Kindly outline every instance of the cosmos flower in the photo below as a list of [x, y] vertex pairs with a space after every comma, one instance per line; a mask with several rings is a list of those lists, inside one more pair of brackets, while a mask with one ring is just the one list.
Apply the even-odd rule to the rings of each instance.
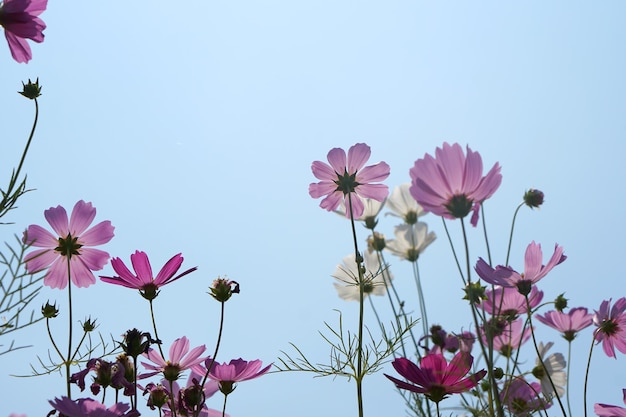
[[616, 358], [615, 347], [622, 353], [626, 353], [626, 298], [622, 297], [615, 302], [611, 309], [611, 299], [602, 301], [600, 309], [594, 312], [593, 323], [597, 327], [594, 333], [594, 336], [598, 344], [602, 342], [604, 351], [607, 356]]
[[143, 379], [157, 374], [162, 372], [165, 379], [171, 382], [177, 380], [180, 376], [181, 372], [203, 362], [205, 358], [200, 356], [206, 349], [205, 345], [198, 346], [190, 351], [190, 342], [185, 336], [175, 340], [172, 344], [169, 351], [169, 360], [165, 360], [158, 351], [154, 349], [150, 349], [144, 356], [154, 364], [142, 362], [143, 366], [151, 372], [143, 373], [139, 376]]
[[[500, 316], [506, 316], [515, 319], [518, 315], [526, 313], [527, 309], [526, 298], [515, 289], [508, 287], [494, 287], [496, 288], [487, 290], [485, 294], [486, 298], [482, 303], [481, 306], [488, 314]], [[532, 309], [538, 306], [543, 298], [543, 292], [533, 286], [528, 296], [530, 307]]]
[[587, 308], [581, 307], [570, 309], [568, 313], [561, 312], [555, 310], [546, 312], [544, 315], [535, 315], [538, 321], [561, 332], [563, 337], [568, 341], [572, 341], [578, 332], [592, 324], [593, 315], [588, 313]]
[[479, 381], [486, 375], [486, 371], [482, 370], [466, 377], [473, 364], [473, 358], [468, 352], [458, 352], [448, 364], [446, 358], [440, 354], [428, 354], [422, 357], [419, 366], [405, 358], [397, 358], [391, 363], [398, 373], [410, 382], [406, 382], [385, 374], [388, 379], [395, 383], [397, 388], [404, 389], [417, 393], [423, 394], [433, 401], [438, 403], [450, 394], [462, 393], [476, 387]]
[[154, 299], [158, 294], [159, 288], [176, 280], [196, 270], [196, 267], [191, 268], [175, 276], [181, 266], [184, 259], [180, 254], [174, 255], [161, 269], [155, 278], [153, 275], [152, 268], [146, 253], [141, 251], [137, 251], [130, 256], [132, 265], [136, 275], [131, 272], [119, 257], [110, 259], [112, 267], [119, 276], [110, 277], [104, 276], [100, 276], [101, 280], [105, 282], [139, 290], [143, 297], [149, 300]]
[[386, 214], [402, 218], [406, 224], [415, 224], [420, 216], [427, 214], [421, 206], [417, 202], [410, 192], [409, 189], [411, 185], [410, 183], [405, 183], [395, 187], [392, 191], [390, 196], [387, 200], [387, 207], [392, 211]]
[[19, 63], [26, 63], [32, 59], [32, 53], [30, 47], [26, 39], [41, 43], [44, 39], [43, 31], [46, 27], [45, 23], [38, 17], [47, 8], [47, 0], [4, 0], [0, 5], [0, 24], [5, 30], [5, 34], [13, 59]]
[[137, 417], [141, 414], [136, 411], [128, 411], [130, 407], [128, 404], [118, 403], [108, 408], [99, 401], [89, 398], [82, 398], [75, 401], [65, 396], [48, 402], [53, 408], [67, 417]]
[[218, 382], [220, 391], [225, 395], [229, 394], [235, 389], [236, 383], [258, 378], [268, 372], [272, 365], [272, 363], [261, 370], [262, 361], [258, 360], [254, 360], [249, 362], [240, 358], [231, 360], [230, 362], [221, 364], [216, 362], [212, 364], [208, 363], [209, 359], [204, 362], [207, 367], [211, 366], [209, 374], [210, 378]]
[[68, 217], [66, 211], [61, 205], [44, 211], [44, 216], [56, 234], [56, 236], [39, 225], [30, 225], [24, 235], [24, 242], [35, 247], [41, 248], [28, 253], [25, 258], [26, 269], [30, 274], [49, 268], [44, 278], [44, 284], [52, 288], [64, 289], [68, 284], [68, 276], [71, 276], [71, 281], [78, 287], [88, 287], [96, 282], [93, 271], [102, 269], [109, 259], [109, 253], [91, 247], [104, 244], [110, 241], [114, 235], [114, 228], [109, 221], [103, 221], [87, 230], [95, 217], [97, 211], [91, 204], [80, 200], [75, 204], [68, 224]]
[[[370, 147], [363, 143], [357, 143], [350, 148], [346, 160], [346, 152], [340, 148], [334, 148], [330, 150], [327, 156], [329, 164], [319, 161], [314, 161], [311, 168], [314, 175], [321, 182], [309, 184], [309, 194], [314, 198], [324, 197], [319, 206], [329, 211], [337, 209], [341, 200], [344, 200], [345, 207], [352, 208], [352, 217], [356, 219], [360, 218], [364, 211], [364, 205], [363, 198], [370, 198], [375, 200], [382, 201], [387, 197], [388, 189], [387, 185], [373, 183], [383, 181], [389, 176], [390, 170], [388, 165], [384, 162], [369, 166], [363, 167], [371, 155]], [[346, 216], [350, 218], [350, 210], [346, 210]]]
[[[493, 335], [493, 349], [506, 357], [511, 357], [514, 351], [516, 350], [530, 338], [531, 334], [529, 327], [524, 327], [522, 319], [517, 319], [511, 322], [501, 319], [489, 320], [484, 326], [488, 328], [488, 333]], [[484, 328], [481, 328], [479, 333], [484, 345], [487, 345], [488, 340], [485, 334]]]
[[[342, 264], [337, 266], [332, 276], [340, 282], [333, 283], [340, 297], [345, 300], [360, 301], [359, 276], [355, 260], [355, 254], [347, 255], [343, 260]], [[389, 281], [394, 278], [388, 269], [382, 269], [377, 253], [365, 251], [364, 256], [364, 260], [365, 272], [363, 277], [364, 281], [364, 296], [373, 295], [384, 295]]]
[[566, 257], [563, 253], [563, 248], [556, 243], [554, 253], [546, 265], [543, 265], [543, 256], [540, 244], [537, 244], [533, 241], [528, 245], [525, 253], [524, 266], [524, 273], [519, 273], [507, 266], [498, 265], [495, 269], [490, 266], [480, 257], [477, 263], [475, 269], [480, 278], [489, 283], [506, 287], [516, 287], [522, 295], [527, 295], [531, 292], [531, 287], [544, 277], [557, 265], [565, 261]]
[[540, 410], [546, 410], [552, 405], [540, 397], [541, 387], [539, 383], [535, 382], [529, 383], [522, 377], [518, 377], [506, 383], [500, 392], [501, 401], [507, 408], [512, 415], [520, 417], [526, 417], [531, 415]]
[[403, 224], [399, 225], [394, 228], [395, 239], [386, 240], [385, 248], [395, 255], [410, 262], [414, 262], [418, 259], [420, 254], [437, 238], [434, 232], [428, 232], [428, 227], [426, 223], [422, 222], [418, 222], [412, 225], [410, 224]]
[[478, 212], [482, 203], [496, 192], [501, 183], [502, 177], [498, 163], [483, 177], [483, 171], [482, 158], [478, 152], [474, 152], [467, 146], [467, 157], [458, 143], [451, 145], [444, 143], [442, 147], [435, 150], [435, 158], [426, 153], [423, 159], [418, 159], [410, 170], [410, 176], [412, 180], [410, 191], [412, 195], [425, 211], [449, 219], [464, 218], [472, 211], [471, 225], [476, 226], [478, 219]]
[[[595, 403], [594, 407], [594, 411], [598, 417], [626, 417], [626, 408], [611, 405]], [[626, 405], [626, 389], [623, 389], [623, 401]]]
[[[536, 365], [531, 372], [535, 377], [540, 380], [541, 390], [544, 396], [549, 399], [553, 397], [555, 392], [550, 382], [550, 378], [556, 389], [558, 396], [561, 397], [565, 394], [565, 385], [567, 384], [566, 371], [565, 373], [566, 363], [564, 356], [560, 353], [555, 353], [546, 357], [548, 350], [552, 347], [554, 343], [550, 342], [545, 345], [540, 341], [538, 349], [540, 356], [536, 361]], [[543, 361], [543, 367], [540, 361]]]

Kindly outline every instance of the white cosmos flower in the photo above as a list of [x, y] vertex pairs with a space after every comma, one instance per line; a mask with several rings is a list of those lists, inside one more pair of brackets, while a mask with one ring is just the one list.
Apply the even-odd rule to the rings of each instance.
[[[385, 201], [381, 202], [373, 199], [367, 198], [363, 198], [364, 206], [364, 210], [362, 215], [357, 220], [365, 221], [369, 218], [375, 219], [377, 217], [385, 203]], [[342, 199], [338, 207], [334, 212], [345, 218], [346, 216], [346, 208], [345, 204]]]
[[[342, 264], [338, 265], [332, 276], [340, 282], [333, 283], [340, 297], [345, 300], [352, 300], [359, 301], [359, 276], [355, 260], [355, 254], [344, 257]], [[364, 261], [365, 273], [363, 274], [364, 284], [364, 296], [372, 295], [385, 295], [387, 283], [394, 278], [387, 268], [382, 268], [376, 253], [371, 253], [367, 251], [364, 254]]]
[[[545, 346], [540, 342], [538, 346], [538, 351], [540, 355], [536, 362], [536, 366], [533, 370], [533, 375], [540, 380], [542, 392], [546, 398], [551, 399], [554, 395], [554, 390], [548, 376], [549, 375], [556, 388], [556, 391], [559, 397], [563, 396], [565, 392], [565, 388], [567, 381], [565, 369], [566, 367], [566, 361], [561, 353], [555, 353], [550, 355], [544, 360], [548, 350], [553, 346], [553, 342], [549, 342]], [[542, 360], [548, 372], [546, 376], [544, 368], [541, 365], [540, 360]]]
[[395, 239], [387, 240], [385, 248], [395, 255], [412, 262], [416, 261], [421, 253], [437, 238], [434, 232], [428, 232], [428, 227], [426, 223], [422, 222], [418, 222], [414, 225], [406, 224], [399, 225], [394, 228]]
[[427, 214], [410, 193], [409, 190], [411, 183], [404, 183], [394, 188], [390, 196], [387, 200], [388, 208], [392, 211], [386, 214], [402, 218], [407, 224], [413, 224], [417, 222], [418, 217]]

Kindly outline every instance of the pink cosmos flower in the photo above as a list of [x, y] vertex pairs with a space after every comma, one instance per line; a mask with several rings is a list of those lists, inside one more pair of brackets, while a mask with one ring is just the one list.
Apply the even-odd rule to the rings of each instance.
[[[511, 357], [512, 353], [528, 340], [531, 335], [530, 327], [524, 327], [522, 319], [517, 319], [511, 322], [504, 320], [489, 320], [485, 326], [489, 326], [489, 333], [493, 334], [493, 349], [506, 357]], [[485, 346], [489, 343], [485, 334], [484, 328], [480, 328], [480, 336]]]
[[593, 315], [588, 313], [587, 308], [581, 307], [570, 309], [568, 313], [561, 312], [555, 310], [547, 312], [543, 315], [537, 315], [536, 317], [540, 322], [561, 332], [563, 337], [568, 341], [572, 341], [575, 337], [576, 333], [592, 324]]
[[[598, 417], [626, 417], [626, 408], [610, 405], [596, 403], [594, 406], [594, 411]], [[626, 405], [626, 389], [623, 389], [623, 400]]]
[[[515, 289], [508, 287], [496, 287], [492, 290], [486, 290], [486, 298], [481, 305], [484, 310], [489, 314], [499, 316], [506, 316], [514, 319], [521, 314], [525, 314], [527, 310], [526, 298]], [[536, 307], [540, 303], [543, 298], [543, 292], [533, 286], [528, 296], [530, 307], [532, 309]]]
[[180, 253], [172, 257], [161, 269], [155, 279], [147, 254], [141, 251], [136, 251], [131, 257], [131, 262], [136, 275], [131, 272], [120, 258], [116, 257], [111, 259], [111, 264], [116, 273], [120, 276], [109, 277], [105, 276], [100, 276], [102, 281], [122, 286], [139, 290], [144, 298], [150, 300], [155, 298], [158, 294], [158, 289], [163, 286], [176, 280], [196, 270], [196, 267], [191, 268], [175, 276], [181, 266], [184, 259]]
[[[199, 383], [203, 379], [205, 372], [202, 375], [192, 370], [188, 378], [186, 387], [181, 389], [177, 382], [173, 382], [173, 393], [174, 403], [177, 411], [176, 415], [187, 416], [185, 415], [203, 417], [222, 417], [222, 412], [217, 410], [211, 409], [206, 406], [205, 401], [216, 393], [219, 389], [218, 382], [209, 380], [202, 388]], [[170, 409], [171, 405], [167, 402], [163, 407], [163, 417], [171, 417], [173, 414]], [[167, 385], [163, 379], [161, 387]], [[203, 395], [197, 395], [202, 391]], [[224, 417], [229, 417], [226, 413]]]
[[615, 358], [615, 347], [621, 352], [626, 354], [626, 298], [622, 297], [616, 301], [612, 308], [610, 307], [611, 299], [602, 302], [599, 310], [595, 311], [593, 322], [597, 327], [594, 333], [594, 337], [598, 343], [602, 342], [604, 351], [607, 356]]
[[211, 365], [209, 357], [204, 364], [208, 367], [211, 366], [209, 375], [213, 380], [218, 381], [220, 390], [225, 395], [231, 394], [235, 387], [235, 383], [257, 378], [268, 372], [272, 365], [272, 363], [261, 370], [262, 361], [258, 360], [254, 360], [249, 362], [240, 358], [231, 360], [228, 364], [226, 363], [221, 364], [216, 362]]
[[448, 364], [443, 354], [428, 354], [422, 357], [419, 366], [405, 358], [396, 358], [392, 363], [394, 369], [411, 383], [406, 382], [386, 374], [384, 375], [397, 385], [396, 387], [425, 395], [434, 402], [439, 402], [450, 394], [462, 393], [476, 387], [479, 381], [486, 375], [486, 371], [482, 370], [467, 377], [466, 376], [472, 366], [473, 358], [468, 352], [458, 352]]
[[180, 376], [181, 372], [194, 366], [202, 362], [205, 358], [200, 356], [206, 349], [205, 345], [198, 346], [190, 351], [190, 342], [184, 335], [183, 337], [175, 340], [172, 344], [169, 351], [169, 360], [165, 360], [158, 351], [154, 349], [150, 349], [144, 356], [155, 364], [143, 363], [141, 364], [151, 372], [142, 373], [140, 378], [144, 379], [162, 372], [164, 377], [167, 381], [176, 381]]
[[26, 40], [27, 39], [40, 43], [44, 41], [44, 36], [43, 31], [46, 27], [45, 23], [38, 17], [47, 7], [47, 0], [4, 0], [0, 5], [0, 26], [4, 27], [5, 34], [13, 59], [19, 63], [27, 63], [32, 57], [31, 49]]
[[535, 412], [541, 410], [546, 410], [552, 405], [540, 397], [541, 389], [541, 385], [537, 382], [530, 383], [521, 377], [512, 380], [504, 386], [500, 393], [501, 401], [508, 409], [513, 416], [531, 416]]
[[531, 292], [531, 287], [544, 277], [557, 265], [565, 261], [567, 257], [563, 253], [563, 248], [556, 243], [554, 253], [546, 265], [542, 264], [543, 255], [540, 244], [536, 244], [533, 240], [528, 246], [525, 253], [524, 266], [524, 272], [520, 274], [508, 266], [499, 265], [495, 269], [490, 266], [480, 257], [477, 263], [475, 269], [479, 276], [486, 282], [504, 287], [517, 287], [519, 292], [523, 295], [527, 295]]
[[100, 402], [89, 398], [83, 398], [75, 401], [67, 397], [61, 397], [49, 402], [53, 408], [67, 417], [137, 417], [141, 414], [136, 411], [128, 411], [130, 407], [128, 404], [118, 403], [108, 408]]
[[36, 247], [43, 248], [32, 251], [25, 256], [26, 269], [30, 274], [49, 268], [44, 278], [44, 284], [52, 288], [64, 289], [68, 284], [68, 277], [71, 271], [71, 281], [78, 287], [88, 287], [96, 282], [93, 271], [102, 269], [109, 259], [109, 253], [90, 247], [107, 243], [114, 237], [114, 228], [109, 221], [103, 221], [87, 230], [94, 219], [97, 211], [91, 204], [80, 200], [74, 206], [69, 222], [66, 210], [61, 206], [54, 207], [44, 211], [44, 216], [56, 234], [56, 236], [39, 225], [30, 225], [24, 235], [24, 242]]
[[457, 143], [451, 145], [444, 143], [442, 148], [437, 148], [434, 157], [426, 153], [423, 159], [418, 159], [410, 171], [412, 181], [410, 192], [417, 202], [426, 212], [430, 212], [448, 219], [463, 218], [473, 211], [471, 223], [474, 227], [477, 223], [479, 206], [494, 193], [500, 185], [502, 179], [499, 163], [495, 164], [486, 176], [482, 176], [483, 168], [482, 159], [479, 153], [473, 151], [467, 146], [467, 157], [463, 152], [462, 147]]
[[329, 211], [336, 210], [343, 198], [346, 209], [346, 217], [350, 218], [350, 201], [352, 205], [352, 218], [357, 219], [362, 216], [364, 209], [364, 203], [363, 198], [370, 198], [382, 202], [388, 195], [388, 186], [381, 184], [371, 184], [385, 180], [390, 175], [390, 168], [384, 161], [374, 165], [363, 167], [369, 158], [371, 153], [369, 146], [363, 143], [357, 143], [349, 149], [347, 158], [344, 150], [340, 148], [334, 148], [329, 151], [327, 158], [330, 165], [320, 161], [314, 161], [311, 168], [314, 176], [321, 181], [309, 185], [309, 195], [314, 198], [324, 197], [319, 206]]

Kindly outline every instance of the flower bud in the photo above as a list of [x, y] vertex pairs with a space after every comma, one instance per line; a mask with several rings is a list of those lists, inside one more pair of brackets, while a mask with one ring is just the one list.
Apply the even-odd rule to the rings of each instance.
[[563, 311], [566, 307], [567, 309], [568, 301], [569, 300], [564, 297], [564, 292], [556, 297], [555, 302], [554, 300], [555, 305], [555, 309], [560, 312], [564, 312]]
[[220, 277], [214, 281], [212, 287], [209, 288], [210, 292], [208, 293], [219, 302], [225, 302], [234, 294], [240, 292], [239, 285], [236, 281], [228, 280]]
[[495, 379], [500, 380], [504, 375], [503, 369], [499, 367], [495, 367], [493, 371], [493, 375]]
[[96, 322], [95, 318], [92, 322], [91, 318], [89, 318], [85, 320], [85, 321], [82, 325], [84, 331], [86, 332], [90, 332], [94, 330], [96, 326]]
[[53, 306], [48, 302], [43, 306], [41, 311], [43, 316], [48, 319], [57, 317], [59, 313], [59, 311], [56, 306], [56, 302]]
[[28, 83], [26, 84], [25, 85], [22, 81], [23, 87], [23, 91], [19, 92], [18, 93], [29, 99], [35, 99], [41, 95], [41, 86], [39, 86], [38, 81], [38, 77], [35, 83], [34, 83], [29, 79]]
[[532, 188], [525, 192], [523, 199], [525, 204], [531, 208], [536, 208], [542, 205], [544, 201], [544, 193], [538, 190]]
[[164, 405], [168, 403], [170, 399], [169, 393], [163, 385], [159, 384], [149, 383], [146, 388], [143, 394], [150, 393], [148, 398], [147, 405], [153, 410], [157, 408], [161, 409]]
[[123, 337], [124, 341], [120, 344], [125, 353], [129, 356], [135, 358], [144, 353], [147, 353], [151, 343], [155, 342], [151, 337], [149, 333], [140, 331], [135, 328], [126, 332]]

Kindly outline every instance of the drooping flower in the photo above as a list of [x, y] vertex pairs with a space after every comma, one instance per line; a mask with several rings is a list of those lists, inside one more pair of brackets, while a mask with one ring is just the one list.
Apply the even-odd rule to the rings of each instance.
[[137, 411], [129, 410], [130, 406], [124, 403], [117, 403], [109, 408], [99, 401], [89, 398], [82, 398], [75, 401], [65, 396], [57, 399], [48, 401], [52, 407], [67, 417], [137, 417], [141, 414]]
[[215, 280], [214, 280], [212, 285], [209, 289], [209, 294], [216, 300], [223, 303], [227, 301], [231, 298], [233, 294], [237, 294], [240, 293], [240, 286], [236, 281], [230, 280], [224, 277], [219, 277]]
[[530, 416], [537, 411], [548, 409], [552, 405], [541, 397], [541, 385], [536, 382], [529, 383], [522, 377], [518, 377], [506, 383], [500, 392], [501, 401], [507, 408], [512, 415], [519, 417], [525, 417]]
[[438, 403], [449, 395], [465, 392], [477, 386], [478, 382], [486, 375], [486, 371], [482, 370], [466, 377], [473, 364], [473, 358], [468, 352], [458, 352], [448, 364], [443, 354], [428, 354], [422, 357], [419, 366], [405, 358], [397, 358], [391, 363], [398, 373], [410, 382], [406, 382], [386, 374], [384, 375], [397, 385], [396, 387], [423, 394], [433, 401]]
[[130, 394], [133, 390], [133, 386], [131, 381], [126, 379], [126, 366], [133, 366], [127, 361], [116, 360], [114, 363], [100, 358], [92, 358], [87, 363], [84, 369], [72, 375], [70, 379], [70, 383], [76, 383], [82, 392], [86, 387], [85, 378], [90, 372], [94, 372], [93, 381], [90, 388], [93, 395], [97, 395], [101, 388], [104, 389], [111, 387], [117, 390], [124, 389], [124, 392]]
[[107, 277], [109, 276], [100, 276], [101, 280], [105, 282], [139, 290], [142, 296], [149, 300], [154, 299], [158, 294], [161, 287], [174, 281], [196, 270], [196, 267], [191, 268], [175, 276], [181, 266], [184, 259], [180, 253], [173, 256], [161, 269], [155, 278], [153, 275], [152, 268], [146, 253], [141, 251], [137, 251], [130, 256], [132, 265], [136, 275], [131, 272], [119, 257], [110, 259], [112, 267], [119, 276]]
[[626, 298], [622, 297], [615, 302], [611, 309], [611, 299], [602, 301], [600, 309], [594, 312], [593, 323], [597, 327], [594, 332], [594, 336], [598, 344], [602, 342], [604, 351], [607, 356], [616, 358], [615, 347], [622, 353], [626, 353]]
[[409, 190], [411, 185], [410, 183], [405, 183], [395, 187], [392, 191], [390, 196], [387, 201], [387, 205], [391, 211], [386, 214], [402, 218], [406, 224], [415, 224], [420, 216], [427, 214], [411, 194]]
[[[536, 378], [540, 380], [541, 388], [543, 394], [545, 398], [550, 399], [554, 396], [555, 391], [550, 381], [551, 380], [555, 387], [559, 397], [563, 396], [565, 392], [565, 386], [567, 382], [566, 374], [565, 370], [566, 366], [566, 362], [564, 356], [560, 353], [555, 353], [546, 357], [548, 350], [552, 347], [554, 343], [550, 342], [545, 345], [540, 342], [538, 348], [540, 357], [537, 359], [535, 368], [533, 368], [532, 373]], [[540, 362], [543, 361], [543, 366]]]
[[374, 165], [363, 167], [369, 158], [371, 153], [370, 147], [363, 143], [357, 143], [350, 148], [346, 160], [346, 152], [340, 148], [334, 148], [330, 150], [327, 156], [329, 164], [319, 161], [314, 161], [311, 168], [314, 176], [321, 181], [309, 185], [309, 194], [314, 198], [324, 197], [319, 206], [331, 212], [336, 209], [343, 198], [346, 208], [346, 216], [350, 218], [350, 206], [352, 210], [352, 217], [356, 219], [360, 218], [364, 210], [363, 198], [371, 198], [382, 202], [388, 195], [388, 186], [381, 184], [372, 184], [384, 180], [389, 176], [390, 170], [388, 165], [384, 162], [380, 162]]
[[52, 288], [64, 289], [68, 284], [68, 275], [71, 271], [71, 281], [78, 287], [87, 287], [97, 282], [92, 271], [101, 270], [109, 259], [109, 253], [91, 247], [104, 244], [110, 241], [114, 235], [114, 228], [109, 221], [103, 221], [87, 230], [94, 219], [97, 211], [91, 204], [80, 200], [75, 204], [68, 224], [68, 217], [65, 209], [61, 206], [54, 207], [44, 211], [44, 216], [53, 229], [57, 236], [40, 226], [36, 225], [30, 225], [24, 235], [24, 242], [33, 246], [41, 248], [28, 253], [25, 258], [26, 269], [30, 274], [49, 268], [44, 278], [44, 284]]
[[6, 37], [13, 59], [19, 63], [26, 63], [32, 59], [32, 53], [30, 47], [26, 39], [41, 43], [44, 39], [43, 31], [46, 27], [45, 23], [38, 16], [47, 8], [47, 0], [4, 0], [0, 5], [0, 26], [4, 27]]
[[540, 322], [561, 332], [563, 337], [568, 341], [572, 341], [578, 332], [592, 324], [593, 315], [588, 312], [587, 308], [581, 307], [570, 309], [568, 313], [561, 312], [555, 310], [546, 312], [544, 315], [537, 315], [536, 317]]
[[524, 265], [524, 273], [519, 273], [507, 266], [498, 265], [495, 269], [490, 266], [480, 257], [474, 269], [485, 282], [506, 287], [516, 287], [522, 295], [527, 295], [531, 292], [531, 287], [544, 277], [557, 265], [565, 261], [567, 257], [563, 253], [563, 248], [555, 243], [555, 250], [552, 256], [546, 265], [542, 265], [543, 257], [541, 246], [533, 241], [527, 246], [525, 254]]
[[262, 361], [258, 360], [254, 360], [249, 362], [240, 358], [231, 360], [229, 363], [207, 363], [210, 359], [205, 360], [206, 367], [211, 367], [209, 374], [210, 378], [218, 382], [220, 391], [225, 395], [229, 394], [235, 389], [236, 383], [253, 379], [259, 377], [268, 372], [272, 365], [272, 363], [261, 370]]
[[[363, 275], [363, 288], [364, 296], [375, 295], [384, 295], [386, 292], [386, 288], [393, 276], [389, 270], [381, 266], [377, 253], [365, 251], [364, 256], [364, 263], [365, 271]], [[332, 276], [340, 282], [333, 283], [341, 299], [348, 300], [359, 301], [360, 297], [359, 280], [359, 276], [355, 259], [355, 254], [347, 255], [343, 260], [342, 264], [337, 266]]]
[[[626, 417], [626, 408], [621, 407], [617, 406], [598, 403], [594, 404], [594, 411], [598, 417]], [[626, 405], [626, 389], [623, 389], [623, 401]]]
[[[510, 287], [496, 287], [485, 292], [486, 299], [482, 301], [481, 306], [486, 312], [492, 315], [509, 317], [512, 320], [521, 314], [525, 314], [527, 310], [526, 298], [515, 289]], [[533, 286], [528, 296], [529, 303], [531, 309], [535, 308], [540, 303], [543, 298], [543, 292]]]
[[437, 238], [434, 232], [428, 232], [428, 227], [426, 223], [422, 222], [418, 222], [412, 225], [405, 223], [394, 227], [395, 239], [387, 240], [385, 248], [395, 255], [410, 262], [414, 262], [418, 259], [420, 254]]
[[500, 166], [497, 162], [483, 178], [482, 174], [483, 170], [482, 159], [478, 152], [474, 152], [467, 146], [467, 157], [458, 143], [451, 145], [444, 143], [442, 148], [436, 148], [435, 157], [425, 153], [424, 158], [417, 160], [409, 172], [412, 180], [410, 191], [412, 195], [425, 211], [448, 219], [463, 218], [473, 211], [471, 224], [476, 226], [478, 219], [478, 212], [481, 204], [495, 193], [501, 182]]
[[154, 349], [150, 349], [144, 356], [154, 364], [142, 362], [143, 366], [151, 372], [141, 373], [140, 378], [146, 378], [161, 373], [167, 381], [176, 381], [180, 376], [181, 372], [203, 362], [205, 358], [200, 356], [206, 349], [205, 345], [198, 346], [190, 350], [190, 344], [187, 338], [184, 336], [172, 342], [169, 352], [169, 360], [165, 360], [158, 351]]

